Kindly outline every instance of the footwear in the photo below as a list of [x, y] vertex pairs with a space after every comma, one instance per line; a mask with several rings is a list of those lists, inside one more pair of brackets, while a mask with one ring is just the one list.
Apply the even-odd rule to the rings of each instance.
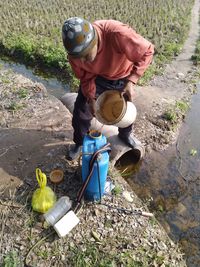
[[78, 158], [81, 154], [82, 150], [82, 146], [75, 144], [73, 145], [71, 145], [69, 150], [68, 152], [67, 159], [71, 161], [73, 160], [78, 159]]
[[138, 162], [139, 161], [143, 158], [145, 153], [145, 149], [141, 142], [135, 137], [129, 136], [131, 135], [127, 136], [123, 136], [119, 134], [118, 135], [118, 136], [122, 142], [123, 141], [128, 147], [132, 148], [135, 160]]

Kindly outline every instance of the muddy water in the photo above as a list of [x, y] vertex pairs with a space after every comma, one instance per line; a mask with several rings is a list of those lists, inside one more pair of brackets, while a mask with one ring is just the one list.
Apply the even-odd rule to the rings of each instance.
[[130, 165], [127, 158], [122, 160], [121, 163], [125, 168], [126, 165], [130, 171], [132, 166], [132, 174], [128, 173], [126, 178], [138, 196], [150, 202], [150, 207], [164, 227], [168, 233], [170, 237], [181, 245], [186, 256], [188, 267], [200, 267], [200, 107], [200, 86], [199, 84], [198, 93], [193, 96], [191, 108], [187, 115], [182, 127], [176, 144], [172, 146], [166, 151], [158, 153], [152, 153], [150, 157], [144, 160], [140, 165], [135, 167]]
[[53, 77], [47, 72], [42, 72], [37, 69], [35, 69], [29, 68], [24, 65], [10, 61], [11, 60], [6, 61], [0, 60], [0, 65], [5, 69], [12, 70], [17, 73], [21, 74], [34, 82], [38, 82], [43, 84], [46, 88], [49, 94], [53, 95], [58, 98], [59, 98], [63, 95], [70, 90], [69, 86], [65, 83], [61, 81], [58, 81], [57, 78]]

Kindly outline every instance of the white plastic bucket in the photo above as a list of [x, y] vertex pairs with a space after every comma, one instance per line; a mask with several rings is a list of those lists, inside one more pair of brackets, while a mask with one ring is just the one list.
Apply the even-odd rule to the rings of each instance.
[[132, 102], [128, 101], [126, 101], [119, 91], [115, 90], [108, 90], [103, 93], [97, 98], [96, 103], [96, 111], [95, 115], [98, 121], [102, 123], [103, 124], [116, 126], [121, 128], [125, 128], [132, 124], [135, 120], [136, 119], [137, 111], [135, 106]]

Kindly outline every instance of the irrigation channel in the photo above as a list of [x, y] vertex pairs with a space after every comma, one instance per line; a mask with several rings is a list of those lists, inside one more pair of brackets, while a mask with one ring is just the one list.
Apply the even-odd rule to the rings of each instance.
[[141, 198], [150, 203], [150, 207], [167, 232], [170, 237], [177, 242], [179, 242], [187, 258], [187, 263], [188, 267], [195, 267], [200, 266], [200, 112], [199, 108], [200, 98], [200, 84], [198, 84], [198, 93], [194, 95], [191, 102], [191, 107], [185, 118], [184, 122], [182, 126], [176, 143], [163, 152], [154, 152], [147, 158], [137, 166], [130, 163], [127, 158], [121, 159], [120, 166], [121, 170], [123, 165], [127, 171], [126, 179], [133, 189], [136, 194]]
[[39, 82], [45, 86], [49, 94], [53, 95], [58, 98], [59, 98], [67, 92], [69, 92], [69, 86], [65, 83], [61, 81], [58, 81], [58, 79], [53, 77], [46, 70], [46, 72], [36, 69], [35, 70], [22, 64], [16, 63], [9, 60], [6, 61], [0, 60], [0, 65], [1, 65], [6, 69], [10, 69], [19, 74], [21, 74], [31, 80], [35, 82]]
[[[163, 152], [152, 152], [150, 156], [145, 158], [138, 166], [134, 165], [130, 162], [128, 157], [120, 159], [120, 168], [130, 170], [123, 175], [139, 197], [150, 203], [150, 207], [167, 232], [170, 237], [181, 245], [186, 256], [188, 267], [195, 267], [200, 266], [200, 140], [200, 125], [199, 121], [200, 113], [199, 109], [200, 97], [200, 85], [199, 83], [197, 93], [193, 96], [190, 109], [186, 116], [176, 143]], [[29, 68], [17, 63], [0, 61], [0, 63], [6, 69], [11, 69], [36, 82], [40, 82], [46, 87], [48, 92], [58, 98], [69, 91], [69, 86], [55, 78], [48, 77], [43, 77]]]

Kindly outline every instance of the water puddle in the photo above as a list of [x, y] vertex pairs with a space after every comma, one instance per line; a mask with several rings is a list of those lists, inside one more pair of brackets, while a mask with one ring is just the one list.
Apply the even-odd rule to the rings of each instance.
[[178, 139], [177, 144], [172, 146], [168, 150], [161, 152], [155, 152], [151, 154], [150, 158], [146, 158], [140, 165], [136, 166], [131, 165], [127, 158], [121, 160], [121, 165], [125, 167], [124, 176], [138, 196], [150, 202], [150, 206], [165, 229], [171, 238], [177, 242], [179, 242], [182, 247], [187, 259], [187, 266], [194, 267], [200, 266], [200, 111], [199, 107], [200, 99], [200, 85], [199, 85], [197, 94], [193, 96], [191, 107], [182, 126]]
[[19, 74], [21, 74], [34, 82], [38, 82], [43, 84], [46, 88], [49, 94], [53, 95], [58, 98], [59, 98], [66, 93], [70, 91], [69, 85], [67, 83], [60, 81], [56, 78], [52, 77], [47, 71], [46, 73], [39, 71], [39, 70], [27, 67], [24, 65], [8, 60], [9, 61], [1, 60], [0, 61], [0, 65], [2, 65], [4, 69], [10, 69]]

